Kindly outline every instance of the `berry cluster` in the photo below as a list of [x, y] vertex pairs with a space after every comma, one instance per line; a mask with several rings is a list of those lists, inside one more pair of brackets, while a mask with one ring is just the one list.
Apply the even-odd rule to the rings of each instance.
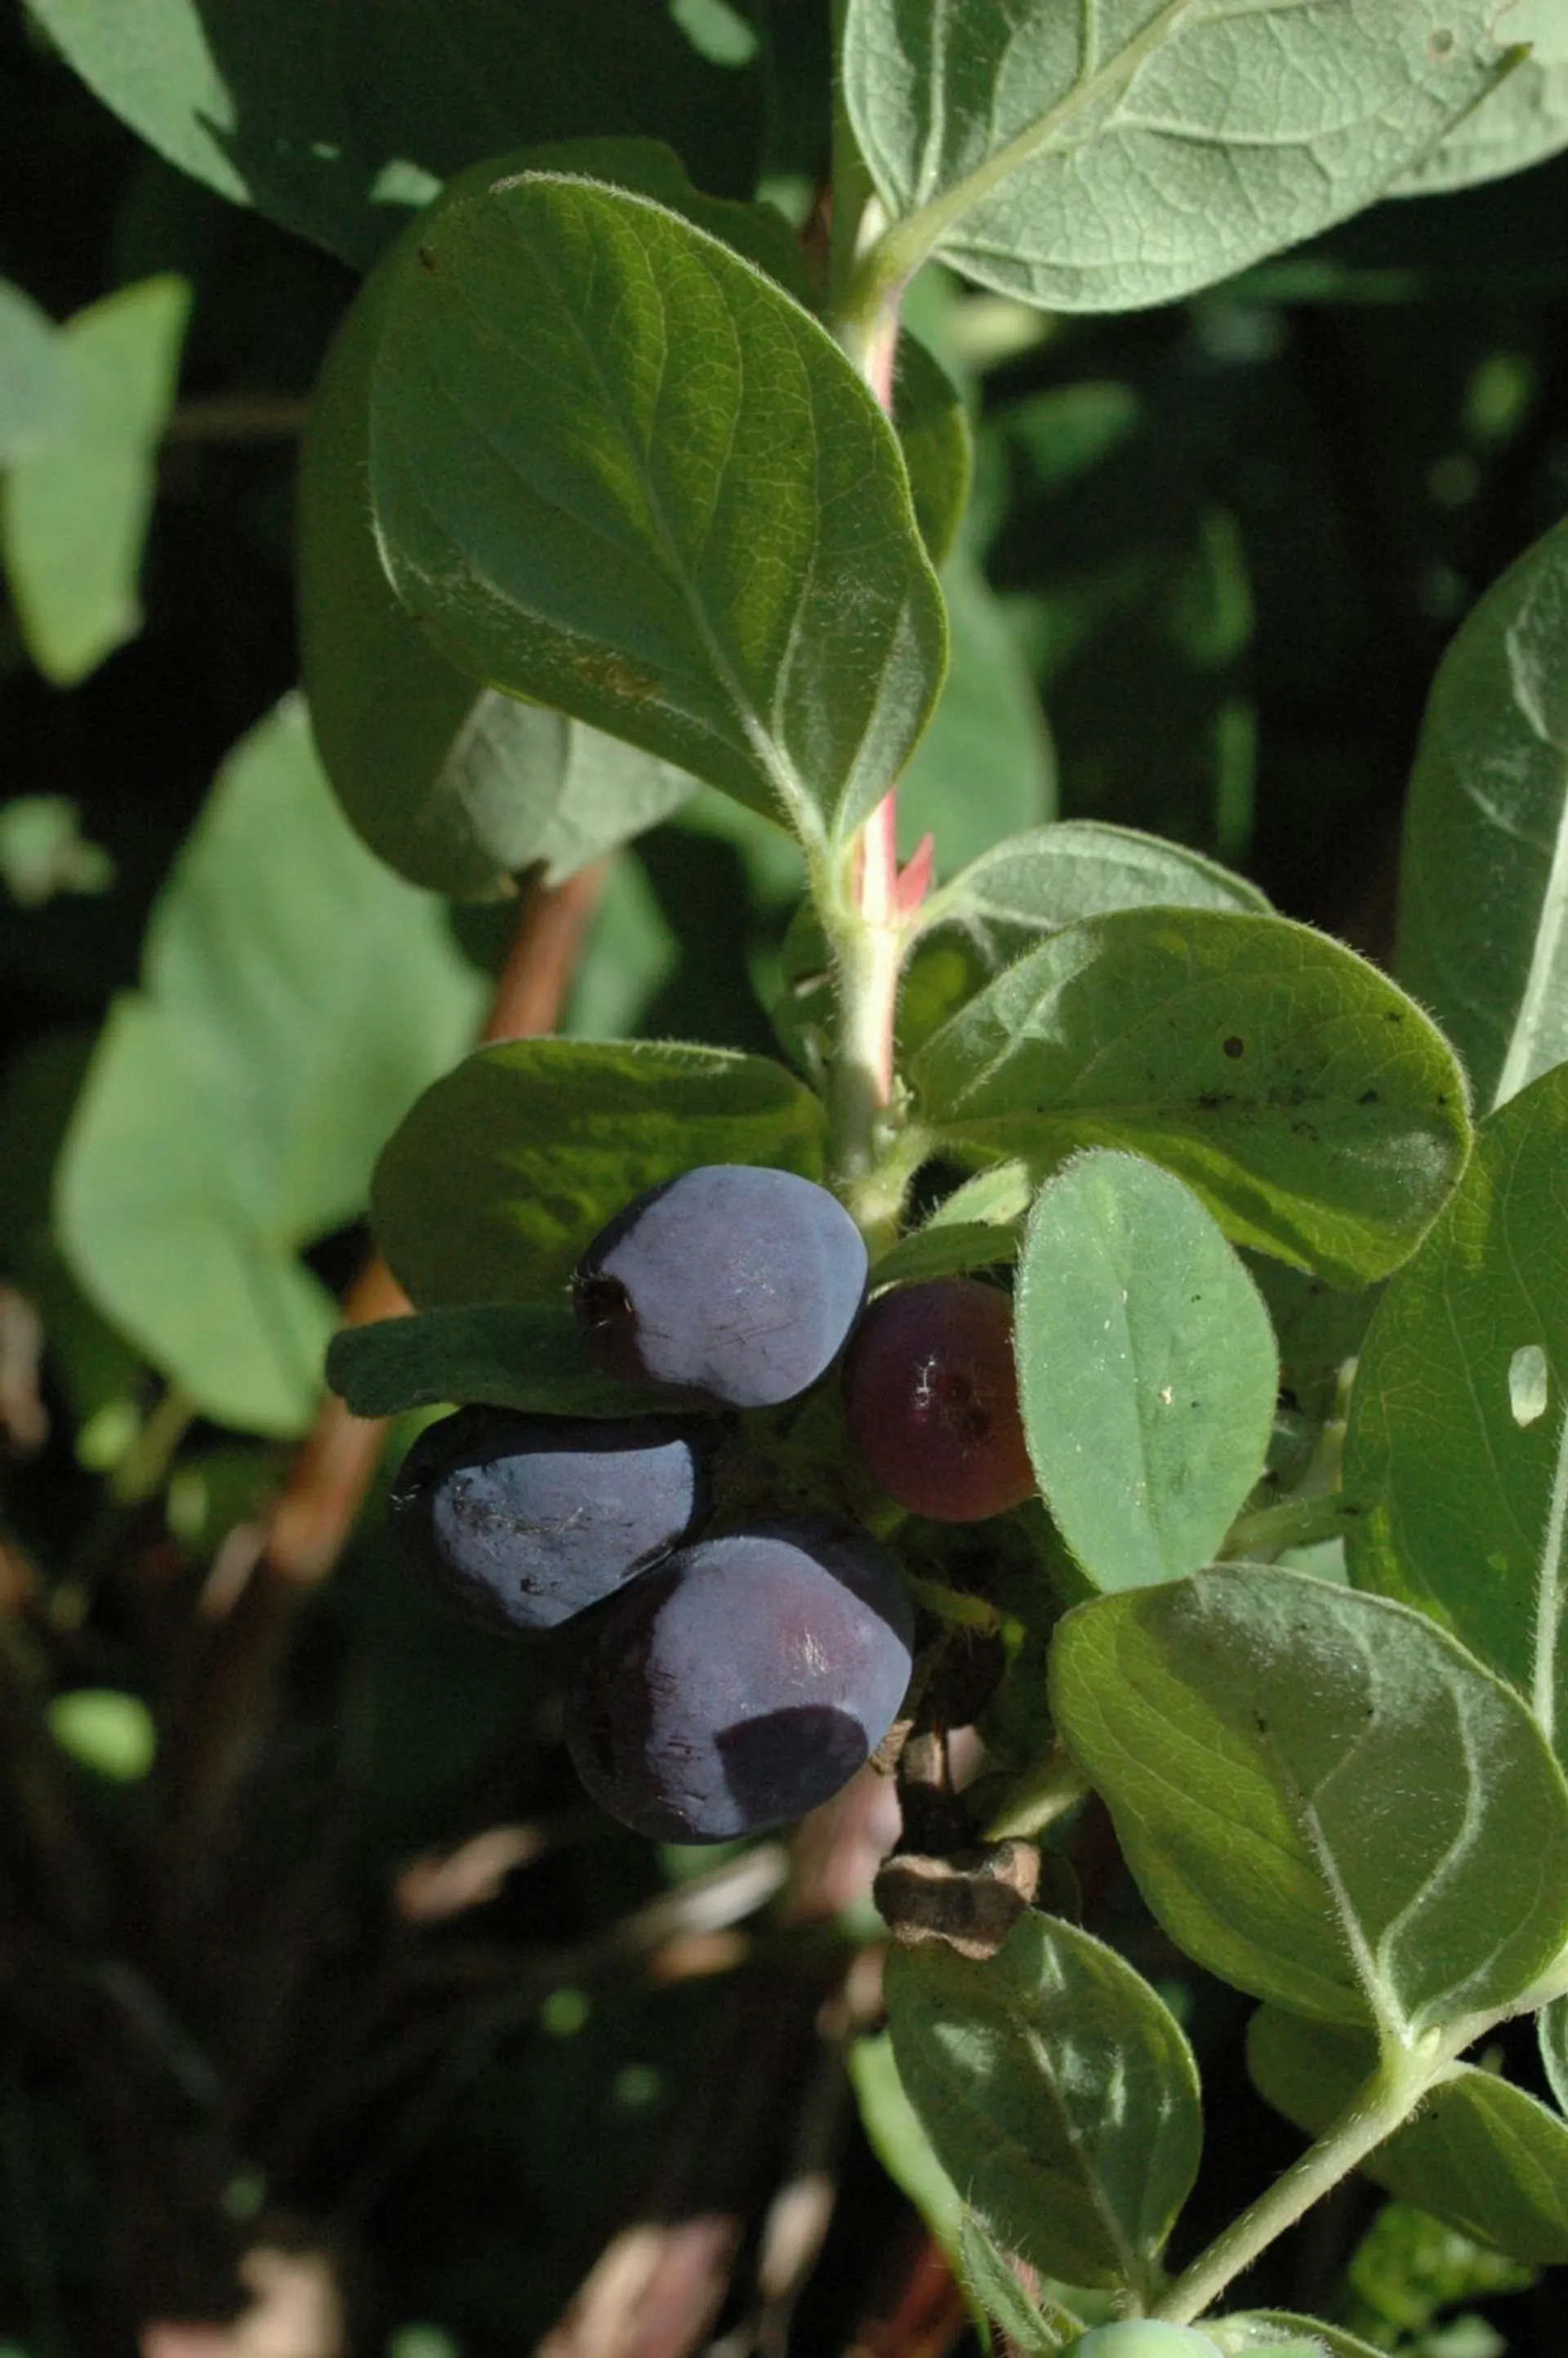
[[590, 1354], [604, 1370], [689, 1412], [598, 1422], [470, 1406], [424, 1432], [411, 1449], [392, 1491], [393, 1519], [413, 1563], [469, 1617], [506, 1633], [546, 1633], [595, 1609], [566, 1706], [567, 1740], [584, 1785], [613, 1816], [649, 1837], [685, 1842], [725, 1840], [787, 1822], [833, 1796], [876, 1748], [899, 1711], [911, 1670], [914, 1614], [890, 1556], [855, 1522], [821, 1513], [776, 1514], [705, 1539], [719, 1430], [707, 1412], [779, 1407], [818, 1381], [853, 1336], [844, 1372], [847, 1425], [868, 1472], [898, 1503], [936, 1520], [972, 1520], [1015, 1504], [1033, 1488], [1017, 1414], [1007, 1296], [973, 1280], [942, 1280], [886, 1293], [863, 1314], [868, 1258], [859, 1231], [834, 1196], [807, 1180], [772, 1168], [700, 1166], [636, 1198], [593, 1238], [572, 1280], [577, 1314]]

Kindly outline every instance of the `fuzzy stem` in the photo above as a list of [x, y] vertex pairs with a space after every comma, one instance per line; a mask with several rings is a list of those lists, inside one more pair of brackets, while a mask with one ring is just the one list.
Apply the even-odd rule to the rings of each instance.
[[1449, 2072], [1450, 2057], [1435, 2040], [1416, 2050], [1399, 2048], [1389, 2050], [1336, 2122], [1259, 2199], [1217, 2236], [1156, 2303], [1151, 2314], [1166, 2321], [1188, 2325], [1197, 2321], [1234, 2278], [1408, 2119], [1434, 2083]]

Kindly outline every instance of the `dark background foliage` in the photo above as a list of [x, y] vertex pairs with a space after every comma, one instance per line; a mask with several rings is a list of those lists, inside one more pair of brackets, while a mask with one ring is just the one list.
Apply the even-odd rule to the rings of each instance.
[[[196, 1673], [251, 1526], [284, 1477], [289, 1444], [160, 1414], [160, 1384], [41, 1247], [49, 1163], [83, 1055], [115, 992], [134, 987], [146, 917], [223, 755], [297, 677], [290, 568], [295, 441], [326, 342], [356, 283], [348, 264], [188, 180], [115, 123], [11, 0], [0, 11], [0, 269], [56, 319], [156, 272], [179, 273], [195, 297], [143, 566], [141, 633], [69, 690], [43, 680], [0, 609], [0, 794], [63, 796], [114, 865], [111, 889], [28, 900], [0, 885], [0, 1264], [45, 1321], [40, 1403], [30, 1399], [25, 1314], [3, 1295], [8, 1437], [0, 1484], [0, 2333], [29, 2358], [129, 2348], [149, 2319], [221, 2319], [241, 2305], [234, 2268], [258, 2244], [327, 2267], [347, 2304], [354, 2349], [481, 2358], [534, 2347], [630, 2217], [687, 2223], [665, 2283], [718, 2285], [725, 2352], [922, 2352], [956, 2344], [957, 2311], [842, 2100], [843, 1951], [874, 1929], [864, 1915], [730, 1930], [679, 1898], [714, 1860], [655, 1853], [583, 1803], [558, 1744], [554, 1658], [508, 1651], [445, 1621], [389, 1563], [374, 1497], [334, 1578], [285, 1617], [259, 1614], [216, 1696]], [[1190, 302], [1128, 319], [1040, 321], [934, 277], [912, 313], [973, 396], [979, 488], [966, 549], [1001, 599], [1003, 668], [1027, 666], [1054, 743], [1058, 810], [1143, 827], [1215, 852], [1258, 879], [1281, 910], [1386, 954], [1401, 804], [1423, 698], [1444, 643], [1478, 592], [1568, 504], [1568, 157], [1465, 195], [1397, 202]], [[626, 853], [603, 897], [568, 1009], [568, 1024], [770, 1048], [764, 1007], [791, 903], [792, 854], [708, 799]], [[1182, 2234], [1195, 2247], [1293, 2147], [1239, 2079], [1240, 1999], [1197, 1976], [1141, 1919], [1107, 1836], [1090, 1900], [1148, 1974], [1181, 1998], [1210, 2082], [1211, 2158]], [[1044, 811], [1048, 763], [1005, 698], [974, 725], [961, 774], [920, 788], [943, 865]], [[827, 3], [770, 9], [758, 131], [764, 173], [798, 198], [826, 162]], [[758, 2234], [779, 2185], [820, 2165], [838, 2192], [825, 2251], [794, 2309], [757, 2284]], [[1351, 2188], [1272, 2262], [1254, 2298], [1326, 2306], [1372, 2205]], [[107, 1775], [49, 1705], [73, 1691], [140, 1698], [160, 1727], [152, 1773]], [[1556, 2346], [1545, 2289], [1509, 2303], [1505, 2326], [1520, 2352]], [[493, 970], [508, 924], [471, 910], [454, 919], [468, 958]], [[360, 1229], [319, 1245], [313, 1265], [341, 1291], [367, 1249]], [[500, 1830], [497, 1846], [464, 1855], [471, 1886], [434, 1890], [427, 1861]]]

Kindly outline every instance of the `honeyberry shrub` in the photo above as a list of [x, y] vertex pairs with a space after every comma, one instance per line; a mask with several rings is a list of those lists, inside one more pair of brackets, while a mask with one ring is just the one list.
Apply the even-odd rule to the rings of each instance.
[[[1278, 916], [1234, 862], [1248, 848], [1255, 637], [1288, 701], [1343, 643], [1409, 613], [1390, 590], [1415, 535], [1391, 456], [1345, 486], [1268, 373], [1280, 307], [1430, 288], [1421, 230], [1339, 228], [1385, 195], [1472, 190], [1488, 280], [1511, 266], [1506, 179], [1568, 143], [1562, 20], [1552, 0], [849, 0], [830, 50], [764, 10], [409, 5], [357, 28], [314, 10], [158, 0], [142, 42], [103, 0], [38, 0], [29, 22], [162, 157], [362, 273], [310, 404], [297, 533], [305, 707], [289, 698], [226, 763], [87, 1065], [81, 1043], [47, 1039], [5, 1100], [9, 1254], [45, 1308], [89, 1462], [110, 1466], [108, 1550], [148, 1497], [166, 1494], [174, 1539], [198, 1555], [224, 1496], [242, 1549], [259, 1461], [183, 1435], [194, 1417], [287, 1443], [309, 1423], [332, 1311], [301, 1253], [352, 1217], [373, 1182], [377, 1240], [417, 1308], [335, 1346], [331, 1368], [367, 1415], [457, 1405], [582, 1422], [632, 1412], [582, 1349], [566, 1279], [596, 1231], [645, 1188], [698, 1164], [769, 1165], [826, 1183], [873, 1260], [842, 1422], [832, 1380], [724, 1440], [722, 1523], [778, 1510], [849, 1515], [901, 1559], [925, 1621], [900, 1777], [907, 1838], [881, 1887], [889, 2036], [855, 2050], [870, 2133], [961, 2277], [977, 2314], [1022, 2348], [1090, 2357], [1437, 2345], [1433, 2321], [1565, 2256], [1568, 1870], [1557, 1699], [1568, 1423], [1564, 1419], [1563, 844], [1568, 798], [1568, 600], [1561, 487], [1468, 556], [1501, 577], [1465, 619], [1433, 684], [1413, 773], [1390, 979], [1328, 935]], [[16, 1786], [51, 1859], [58, 1753], [146, 1806], [104, 1838], [157, 1897], [125, 1966], [92, 1865], [92, 1840], [42, 1876], [43, 1904], [200, 2124], [226, 2233], [254, 2216], [254, 2156], [330, 2215], [336, 2169], [351, 2226], [421, 2129], [366, 2166], [368, 2099], [416, 2072], [393, 1982], [367, 2046], [316, 2087], [308, 2031], [349, 2020], [318, 1986], [298, 2006], [312, 2104], [279, 2122], [266, 1968], [232, 1977], [228, 2045], [265, 2050], [237, 2110], [180, 2017], [207, 1998], [189, 1942], [214, 1885], [204, 1813], [172, 1773], [163, 1794], [112, 1616], [103, 1524], [64, 1556], [52, 1596], [62, 1688], [37, 1729], [23, 1660]], [[146, 224], [178, 184], [154, 169], [122, 244], [131, 284], [5, 311], [5, 555], [17, 642], [59, 687], [84, 681], [137, 627], [136, 565], [200, 238]], [[664, 822], [744, 845], [758, 895], [804, 903], [776, 955], [758, 958], [776, 1052], [665, 1038], [528, 1041], [460, 1060], [482, 990], [438, 901], [547, 885]], [[1020, 1424], [1037, 1498], [954, 1523], [897, 1506], [898, 1454], [857, 1388], [882, 1325], [935, 1281], [982, 1280], [1012, 1301]], [[13, 2271], [39, 2350], [58, 2346], [92, 2234], [56, 2080], [23, 2080], [7, 2109], [28, 2228]], [[1357, 2169], [1395, 2197], [1357, 2252], [1333, 2319], [1245, 2306], [1281, 2234]], [[1310, 2142], [1231, 2219], [1191, 2223], [1203, 2119], [1195, 2046], [1212, 2085], [1256, 2087]], [[1269, 499], [1209, 498], [1205, 463], [1243, 425], [1284, 471], [1294, 531], [1269, 541], [1254, 624], [1239, 544]], [[1479, 373], [1437, 497], [1462, 509], [1527, 406], [1519, 362]], [[104, 882], [68, 811], [30, 809], [3, 862], [10, 890], [70, 892]], [[973, 481], [962, 375], [992, 348], [1022, 367], [1060, 338], [1069, 364], [1003, 406]], [[1331, 834], [1354, 803], [1322, 744], [1287, 762], [1275, 842]], [[417, 1626], [406, 1780], [441, 1777], [429, 1692], [455, 1658]], [[538, 2011], [535, 1974], [419, 2090], [426, 2115], [517, 2013]], [[605, 1033], [638, 1026], [638, 975], [590, 958]], [[1422, 552], [1426, 633], [1454, 614], [1464, 583], [1443, 543]], [[342, 308], [351, 279], [300, 264], [278, 311]], [[1046, 683], [1072, 816], [1050, 823], [1049, 759], [1025, 686]], [[647, 997], [669, 946], [621, 894]], [[983, 1773], [957, 1792], [948, 1722], [976, 1720]], [[1202, 367], [1140, 339], [1181, 304]], [[1145, 1911], [1107, 1899], [1107, 1817]], [[1271, 390], [1231, 413], [1221, 362], [1246, 360]], [[572, 1954], [546, 1962], [552, 2025], [573, 2019]], [[1320, 522], [1379, 530], [1358, 572]]]

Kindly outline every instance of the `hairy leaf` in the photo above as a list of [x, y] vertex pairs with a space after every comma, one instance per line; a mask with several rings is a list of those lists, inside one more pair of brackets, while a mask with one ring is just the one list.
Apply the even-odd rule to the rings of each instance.
[[1219, 279], [1363, 208], [1426, 153], [1491, 90], [1508, 62], [1496, 0], [849, 0], [844, 86], [857, 135], [893, 227], [890, 261], [910, 265], [934, 251], [984, 284], [1056, 310], [1120, 310], [1162, 301]]
[[987, 1155], [1020, 1157], [1047, 1170], [1078, 1144], [1125, 1145], [1167, 1166], [1202, 1195], [1230, 1237], [1346, 1284], [1375, 1278], [1407, 1258], [1456, 1179], [1469, 1144], [1463, 1081], [1445, 1042], [1415, 1005], [1373, 968], [1329, 938], [1277, 918], [1217, 912], [1133, 909], [1071, 925], [996, 978], [932, 1037], [914, 1062], [924, 1114], [945, 1146]]
[[1568, 1788], [1523, 1704], [1448, 1636], [1410, 1608], [1277, 1569], [1246, 1566], [1200, 1572], [1184, 1582], [1098, 1598], [1067, 1615], [1053, 1646], [1052, 1702], [1065, 1740], [1110, 1807], [1123, 1852], [1149, 1904], [1179, 1946], [1223, 1979], [1305, 2015], [1338, 2022], [1372, 2021], [1400, 2039], [1473, 2012], [1505, 2006], [1552, 1962], [1568, 1931]]
[[[1568, 2125], [1530, 2095], [1491, 2071], [1462, 2065], [1431, 2091], [1417, 2117], [1377, 2149], [1361, 2167], [1390, 2193], [1521, 2261], [1548, 2266], [1568, 2261]], [[1253, 2017], [1248, 2033], [1248, 2070], [1266, 2100], [1309, 2135], [1318, 2135], [1343, 2111], [1373, 2067], [1377, 2053], [1370, 2039], [1264, 2006]]]
[[1568, 16], [1558, 0], [1503, 0], [1495, 27], [1501, 40], [1529, 49], [1498, 88], [1398, 179], [1390, 194], [1421, 195], [1468, 186], [1528, 168], [1568, 146]]
[[1196, 2172], [1202, 2134], [1196, 2069], [1182, 2030], [1150, 1985], [1112, 1950], [1069, 1924], [1032, 1912], [1021, 1918], [996, 1955], [979, 1963], [936, 1942], [891, 1952], [885, 1975], [890, 2026], [900, 2077], [945, 2168], [990, 2233], [1046, 2273], [1087, 2285], [1145, 2283]]
[[1470, 613], [1436, 674], [1418, 750], [1405, 825], [1396, 967], [1401, 979], [1432, 1011], [1462, 1054], [1481, 1110], [1501, 1103], [1568, 1054], [1568, 527], [1565, 521], [1529, 549]]
[[537, 1301], [557, 1289], [600, 1226], [640, 1192], [689, 1167], [712, 1163], [769, 1163], [821, 1177], [824, 1120], [819, 1102], [777, 1063], [697, 1045], [524, 1040], [481, 1050], [427, 1091], [388, 1144], [375, 1173], [372, 1217], [382, 1249], [412, 1298], [421, 1306]]
[[809, 844], [852, 832], [904, 763], [935, 698], [946, 653], [941, 595], [922, 547], [896, 436], [845, 357], [805, 309], [728, 248], [648, 200], [560, 176], [532, 174], [451, 204], [394, 266], [373, 378], [370, 481], [383, 553], [398, 593], [450, 657], [477, 678], [549, 703], [686, 768], [794, 827]]
[[1558, 1065], [1480, 1125], [1476, 1152], [1455, 1195], [1413, 1261], [1391, 1282], [1369, 1326], [1357, 1366], [1346, 1445], [1345, 1486], [1361, 1511], [1350, 1532], [1349, 1562], [1357, 1584], [1400, 1596], [1432, 1613], [1530, 1699], [1561, 1755], [1568, 1742], [1568, 1563], [1563, 1559], [1568, 1498], [1568, 1065]]
[[1176, 1578], [1209, 1560], [1264, 1467], [1280, 1378], [1272, 1329], [1258, 1290], [1211, 1217], [1181, 1182], [1135, 1155], [1093, 1150], [1076, 1157], [1043, 1189], [1028, 1224], [1015, 1292], [1015, 1342], [1025, 1434], [1044, 1497], [1067, 1545], [1095, 1587], [1116, 1590]]

